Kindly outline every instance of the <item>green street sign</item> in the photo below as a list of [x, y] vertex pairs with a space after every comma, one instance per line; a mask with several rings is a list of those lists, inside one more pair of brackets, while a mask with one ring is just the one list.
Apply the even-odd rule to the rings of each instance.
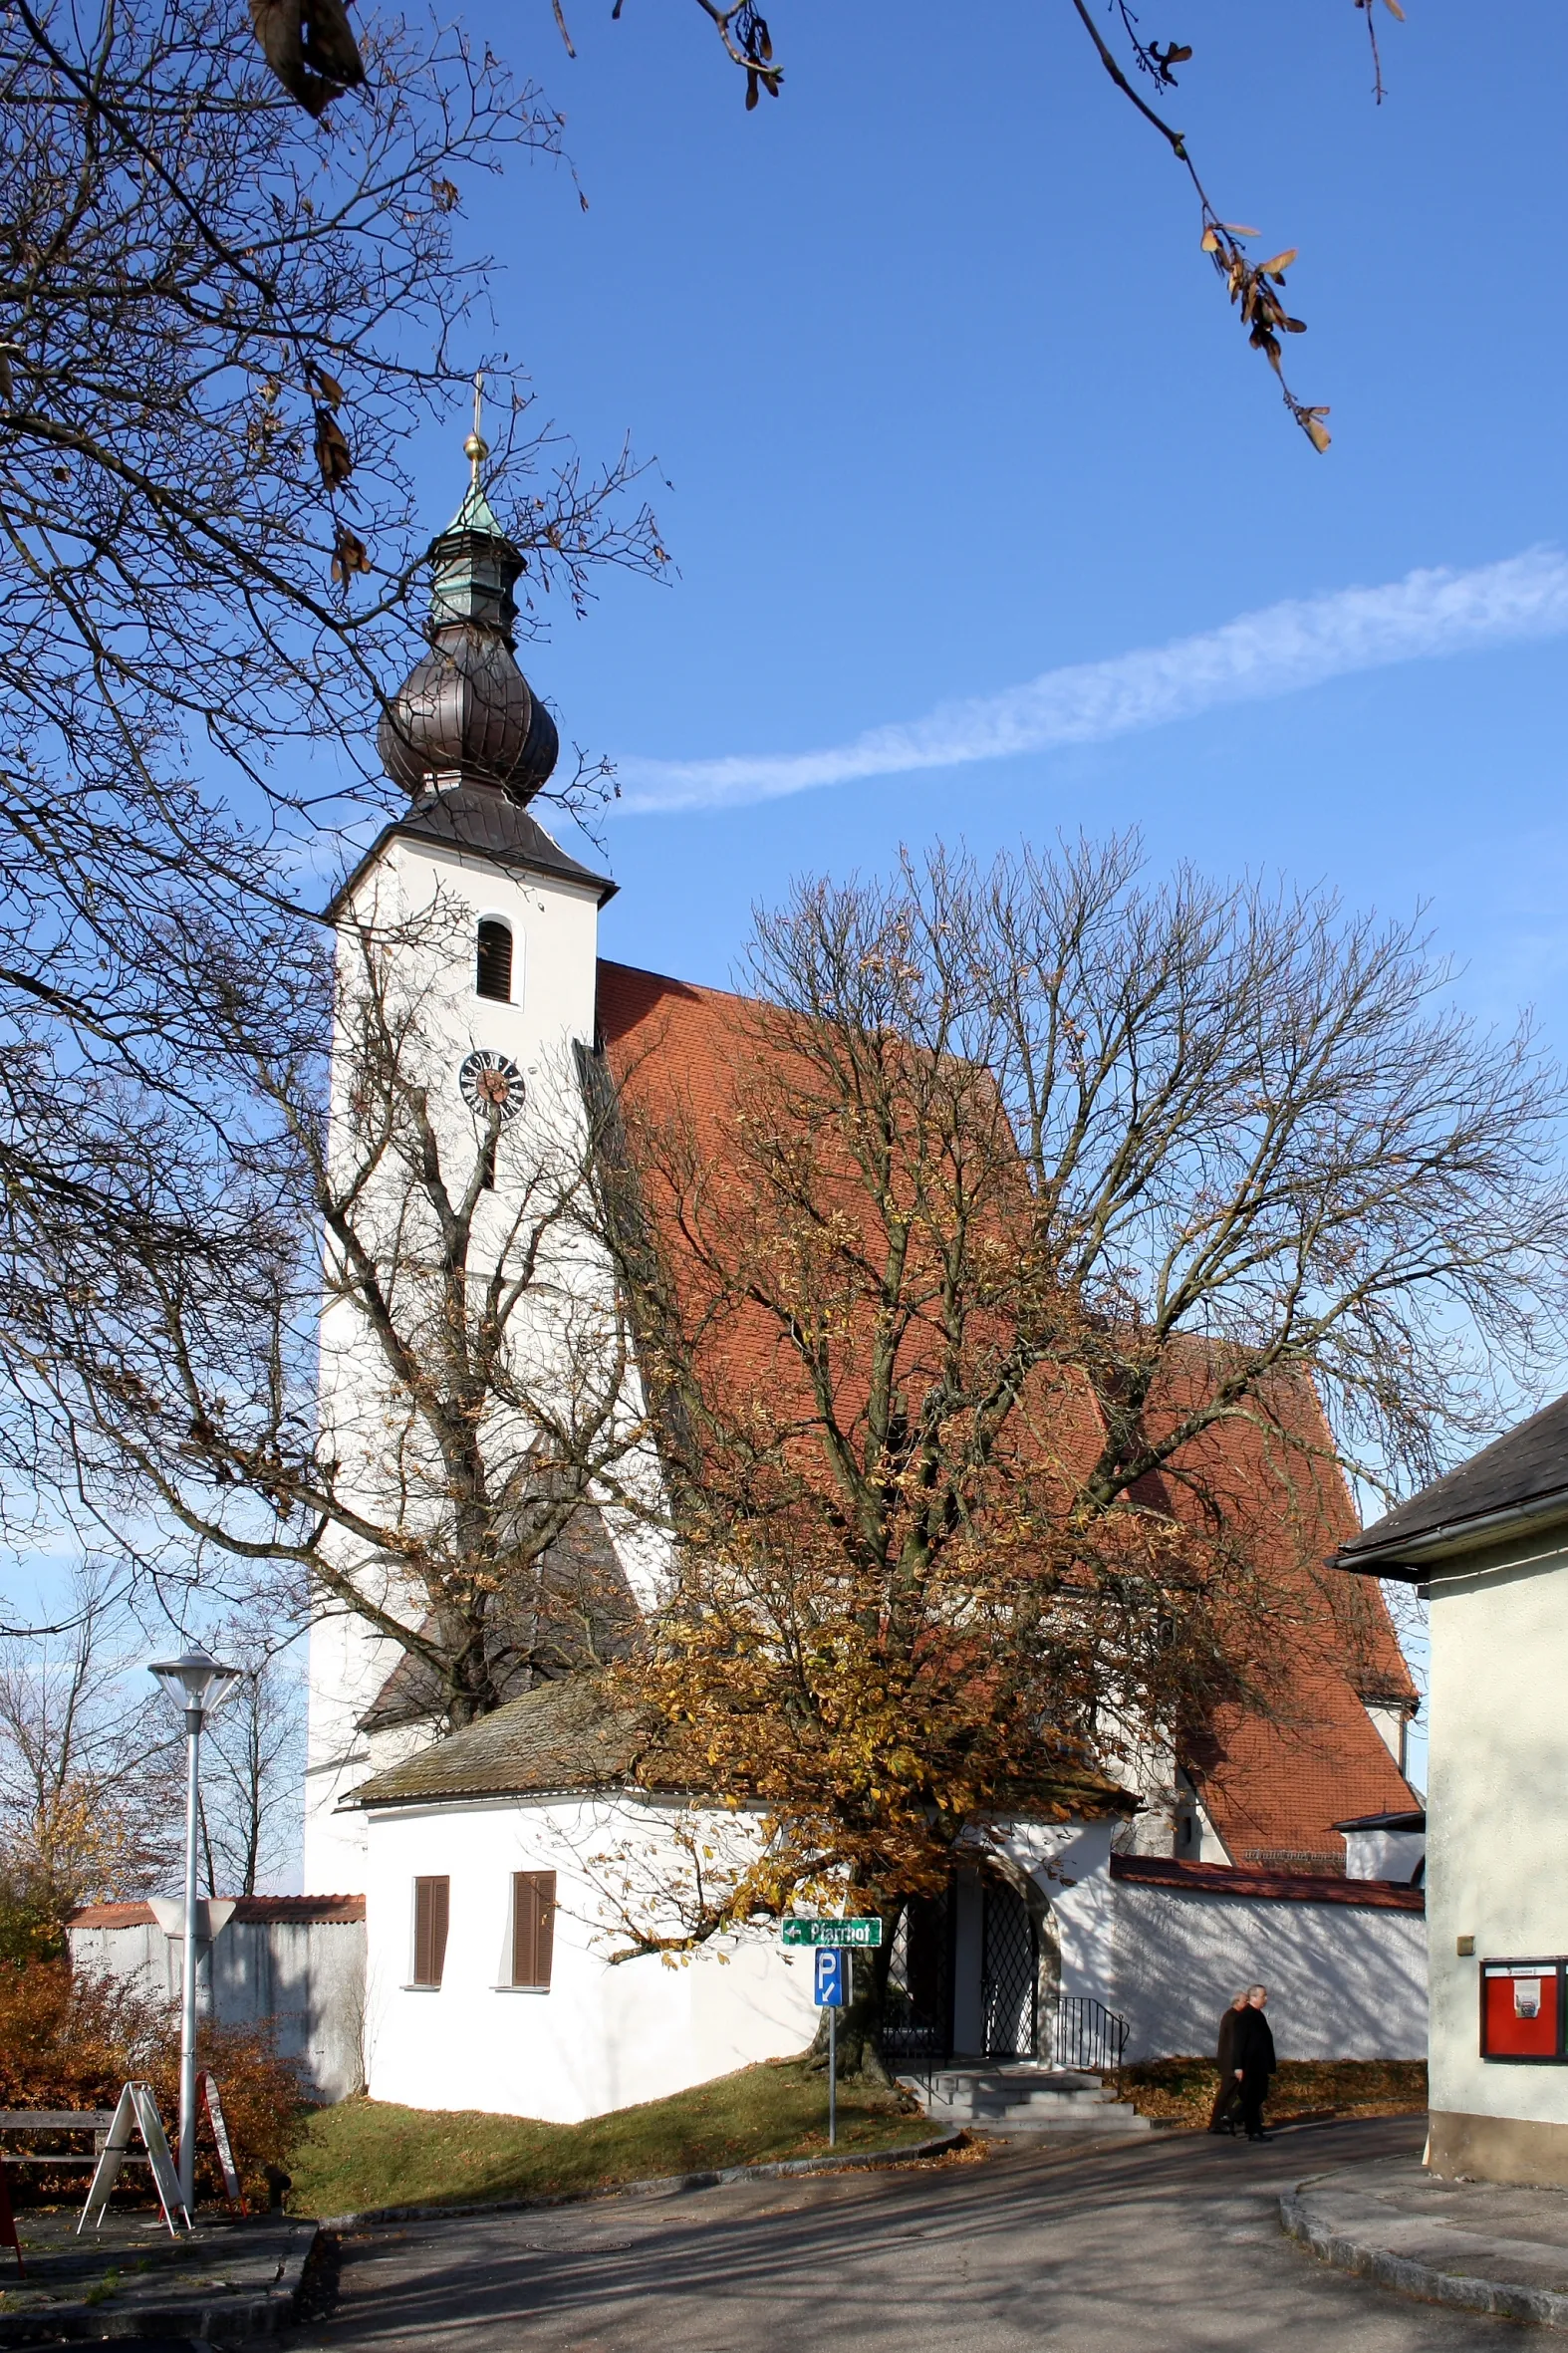
[[782, 1941], [785, 1946], [871, 1949], [881, 1947], [883, 1940], [883, 1923], [879, 1916], [855, 1918], [825, 1918], [786, 1917], [780, 1922]]

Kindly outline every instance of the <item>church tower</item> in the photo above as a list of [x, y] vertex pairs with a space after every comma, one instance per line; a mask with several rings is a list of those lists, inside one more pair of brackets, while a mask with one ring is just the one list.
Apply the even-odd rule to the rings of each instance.
[[[585, 1116], [574, 1076], [576, 1050], [594, 1045], [598, 914], [616, 887], [566, 854], [528, 810], [558, 759], [557, 729], [515, 658], [516, 586], [525, 558], [501, 529], [484, 492], [478, 421], [466, 445], [472, 478], [457, 514], [429, 550], [433, 579], [426, 652], [387, 709], [377, 738], [385, 770], [410, 795], [408, 812], [387, 826], [341, 887], [328, 912], [338, 933], [339, 1010], [334, 1053], [331, 1150], [336, 1168], [351, 1170], [366, 1115], [343, 1008], [364, 988], [368, 958], [392, 978], [402, 1005], [417, 1001], [418, 1085], [443, 1150], [472, 1156], [486, 1110], [501, 1103], [503, 1121], [527, 1104], [527, 1129], [570, 1135]], [[304, 1883], [307, 1894], [364, 1890], [365, 1817], [338, 1808], [345, 1793], [397, 1755], [397, 1733], [378, 1730], [378, 1706], [406, 1654], [355, 1611], [321, 1598], [310, 1633]], [[383, 1357], [361, 1306], [332, 1280], [333, 1235], [329, 1229], [318, 1386], [325, 1450], [336, 1455], [340, 1492], [362, 1492], [369, 1522], [420, 1506], [398, 1498], [408, 1456], [393, 1461]], [[379, 1574], [372, 1552], [334, 1531], [335, 1558], [358, 1587]], [[508, 1178], [503, 1163], [478, 1210], [493, 1232], [506, 1229]], [[418, 1622], [419, 1599], [389, 1584], [377, 1598], [401, 1623]], [[420, 1746], [432, 1729], [429, 1719], [407, 1721], [402, 1746]]]

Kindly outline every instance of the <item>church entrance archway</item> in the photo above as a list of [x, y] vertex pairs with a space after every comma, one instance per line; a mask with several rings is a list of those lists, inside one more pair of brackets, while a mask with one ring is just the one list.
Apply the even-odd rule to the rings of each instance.
[[894, 2072], [924, 2073], [947, 2062], [952, 2054], [953, 1972], [955, 1914], [951, 1881], [936, 1897], [909, 1899], [894, 1934], [890, 1961], [883, 2046]]
[[1032, 2058], [1037, 2054], [1039, 2014], [1038, 1994], [1039, 1949], [1034, 1919], [1022, 1895], [1008, 1880], [987, 1872], [981, 1882], [981, 1965], [980, 1970], [981, 2050], [984, 2057], [995, 2060]]
[[1050, 1906], [1036, 1882], [1006, 1858], [955, 1871], [939, 1896], [910, 1900], [893, 1936], [883, 2042], [896, 2072], [921, 2073], [955, 2059], [999, 2061], [1050, 2056], [1060, 1983], [1060, 1947]]

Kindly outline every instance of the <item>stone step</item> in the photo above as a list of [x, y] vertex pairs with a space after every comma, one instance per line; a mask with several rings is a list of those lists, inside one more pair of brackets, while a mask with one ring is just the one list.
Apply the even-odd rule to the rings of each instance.
[[1014, 2138], [1087, 2139], [1138, 2137], [1150, 2134], [1155, 2130], [1152, 2120], [1137, 2113], [1131, 2106], [1118, 2104], [1053, 2119], [1016, 2113], [995, 2117], [937, 2119], [933, 2112], [931, 2120], [961, 2124], [981, 2135]]
[[932, 2121], [973, 2126], [990, 2133], [1077, 2132], [1144, 2133], [1152, 2128], [1115, 2090], [1093, 2074], [1053, 2069], [1036, 2062], [1012, 2062], [989, 2066], [947, 2067], [935, 2072], [927, 2083], [909, 2077], [902, 2079], [918, 2096]]
[[948, 2065], [935, 2071], [929, 2080], [945, 2097], [954, 2089], [977, 2085], [1006, 2090], [1009, 2094], [1022, 2095], [1037, 2091], [1101, 2095], [1107, 2090], [1102, 2078], [1093, 2072], [1052, 2068], [1036, 2062], [1008, 2062], [986, 2065]]
[[926, 2106], [959, 2115], [1094, 2115], [1102, 2108], [1114, 2108], [1116, 2101], [1103, 2092], [992, 2092], [981, 2084], [961, 2092], [932, 2092]]

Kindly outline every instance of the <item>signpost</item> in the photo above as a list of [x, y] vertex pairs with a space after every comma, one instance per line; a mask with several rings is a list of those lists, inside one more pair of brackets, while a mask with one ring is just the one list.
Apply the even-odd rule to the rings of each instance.
[[781, 1936], [784, 1947], [878, 1949], [883, 1943], [883, 1924], [880, 1917], [814, 1918], [791, 1916], [781, 1921]]
[[818, 2007], [828, 2010], [829, 2048], [829, 2147], [836, 2146], [836, 2022], [838, 2009], [848, 2005], [852, 1994], [852, 1951], [879, 1949], [883, 1942], [883, 1923], [880, 1916], [814, 1918], [788, 1915], [779, 1923], [784, 1947], [813, 1949], [814, 1999]]
[[829, 2147], [836, 2146], [836, 2021], [838, 2009], [847, 2005], [851, 1995], [853, 1963], [850, 1951], [841, 1946], [819, 1945], [814, 1952], [814, 1997], [817, 2005], [828, 2009], [829, 2047]]

